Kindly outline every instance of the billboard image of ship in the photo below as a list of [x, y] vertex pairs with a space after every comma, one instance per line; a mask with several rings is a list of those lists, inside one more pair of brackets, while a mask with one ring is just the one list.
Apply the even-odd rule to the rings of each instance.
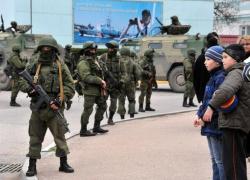
[[119, 41], [124, 38], [139, 38], [145, 36], [150, 36], [155, 35], [160, 33], [159, 24], [155, 19], [156, 17], [162, 21], [163, 15], [163, 2], [143, 1], [134, 1], [112, 0], [74, 0], [73, 7], [74, 18], [73, 19], [74, 28], [73, 35], [73, 40], [74, 44], [79, 44], [83, 43], [87, 41], [93, 41], [99, 44], [103, 44], [111, 40]]

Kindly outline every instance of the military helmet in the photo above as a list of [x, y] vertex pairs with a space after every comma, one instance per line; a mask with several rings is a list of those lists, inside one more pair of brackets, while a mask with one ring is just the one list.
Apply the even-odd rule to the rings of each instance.
[[12, 47], [12, 51], [19, 51], [20, 53], [21, 49], [21, 46], [18, 44], [14, 44]]
[[178, 17], [176, 16], [172, 16], [171, 19], [174, 20], [178, 20]]
[[119, 45], [116, 41], [112, 40], [110, 41], [109, 42], [105, 44], [107, 48], [119, 48]]
[[137, 53], [136, 55], [135, 51], [131, 50], [130, 52], [130, 56], [133, 57], [137, 57]]
[[83, 44], [83, 49], [82, 47], [83, 50], [90, 49], [96, 49], [98, 47], [96, 43], [92, 41], [88, 41]]
[[120, 54], [120, 55], [125, 56], [130, 56], [130, 49], [125, 47], [123, 47], [119, 50]]
[[69, 49], [67, 50], [71, 49], [72, 45], [68, 44], [65, 46], [65, 49]]
[[11, 21], [11, 23], [10, 23], [12, 27], [16, 27], [17, 26], [17, 22], [15, 21]]
[[39, 42], [37, 49], [38, 51], [41, 50], [42, 47], [44, 46], [48, 46], [54, 48], [57, 52], [59, 51], [57, 42], [54, 38], [50, 37], [51, 38], [47, 37], [44, 37], [46, 38], [42, 38]]
[[152, 56], [154, 53], [155, 52], [154, 49], [150, 48], [148, 49], [144, 52], [144, 56]]
[[190, 49], [188, 49], [187, 54], [193, 56], [197, 55], [196, 54], [196, 51], [192, 48]]

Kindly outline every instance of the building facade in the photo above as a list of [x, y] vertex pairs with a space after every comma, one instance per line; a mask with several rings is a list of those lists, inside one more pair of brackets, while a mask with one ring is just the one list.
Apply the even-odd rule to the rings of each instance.
[[[18, 24], [32, 24], [32, 33], [39, 34], [52, 34], [56, 38], [59, 43], [63, 45], [68, 44], [73, 44], [73, 35], [74, 31], [73, 24], [73, 8], [74, 0], [7, 0], [0, 0], [1, 7], [0, 8], [0, 12], [3, 16], [5, 23], [5, 27], [8, 27], [11, 21], [14, 20], [18, 22]], [[191, 31], [190, 29], [189, 34], [197, 34], [195, 33], [206, 34], [213, 30], [213, 0], [155, 0], [163, 3], [163, 24], [171, 24], [170, 17], [174, 15], [178, 16], [181, 23], [184, 24], [188, 24], [192, 26]], [[153, 0], [134, 0], [137, 1], [148, 1], [152, 2]], [[115, 0], [118, 1], [123, 1], [121, 0]]]
[[239, 9], [238, 13], [235, 17], [235, 19], [234, 21], [229, 23], [225, 23], [224, 21], [218, 21], [213, 23], [215, 23], [214, 28], [215, 31], [219, 32], [219, 34], [230, 35], [250, 35], [250, 0], [240, 0], [238, 1], [239, 5]]

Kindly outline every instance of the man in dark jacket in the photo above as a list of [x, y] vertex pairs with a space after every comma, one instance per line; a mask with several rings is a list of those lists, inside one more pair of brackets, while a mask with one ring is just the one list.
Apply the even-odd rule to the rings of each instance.
[[208, 34], [206, 38], [207, 42], [206, 47], [202, 49], [202, 51], [201, 53], [195, 62], [194, 67], [194, 81], [193, 81], [195, 92], [199, 103], [200, 102], [203, 100], [203, 99], [205, 88], [210, 76], [204, 64], [205, 60], [205, 53], [207, 49], [213, 46], [218, 45], [218, 41], [219, 37], [217, 33], [216, 32], [212, 32]]

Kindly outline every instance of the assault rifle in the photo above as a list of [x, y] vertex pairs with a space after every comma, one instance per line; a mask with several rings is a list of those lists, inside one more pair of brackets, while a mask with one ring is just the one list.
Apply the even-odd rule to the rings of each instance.
[[[37, 102], [34, 106], [34, 111], [36, 111], [40, 108], [43, 103], [46, 103], [49, 107], [52, 100], [44, 90], [41, 86], [33, 83], [33, 79], [26, 69], [20, 72], [19, 73], [19, 74], [23, 79], [27, 81], [27, 82], [31, 87], [39, 96], [39, 98]], [[66, 120], [59, 110], [59, 109], [57, 110], [53, 110], [53, 111], [55, 114], [59, 123], [59, 124], [63, 126], [64, 130], [65, 133], [70, 131], [68, 127], [68, 124]]]

